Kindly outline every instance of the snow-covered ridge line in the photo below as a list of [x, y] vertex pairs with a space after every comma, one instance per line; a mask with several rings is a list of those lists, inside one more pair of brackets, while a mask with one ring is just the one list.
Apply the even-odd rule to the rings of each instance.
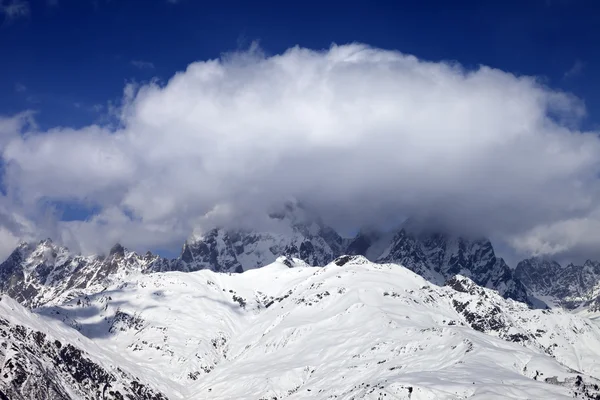
[[[303, 264], [323, 266], [344, 254], [367, 256], [372, 262], [400, 264], [422, 276], [433, 284], [439, 285], [459, 274], [468, 277], [479, 285], [496, 290], [504, 297], [527, 303], [534, 307], [545, 307], [544, 303], [569, 309], [600, 311], [600, 264], [589, 262], [580, 267], [571, 265], [564, 268], [557, 264], [526, 260], [513, 271], [495, 253], [491, 243], [484, 239], [469, 239], [436, 233], [425, 233], [416, 227], [414, 221], [389, 234], [359, 232], [354, 239], [344, 239], [319, 219], [311, 217], [297, 208], [289, 207], [282, 212], [271, 214], [271, 231], [213, 229], [186, 242], [179, 257], [171, 260], [148, 253], [140, 255], [116, 244], [107, 256], [80, 256], [48, 240], [33, 244], [22, 243], [0, 267], [0, 292], [6, 293], [26, 306], [33, 307], [62, 303], [72, 298], [95, 293], [140, 274], [171, 271], [191, 272], [206, 269], [219, 272], [240, 272], [262, 267], [282, 256], [298, 260]], [[299, 263], [290, 261], [290, 267]]]
[[185, 243], [179, 258], [170, 260], [148, 253], [139, 255], [118, 245], [114, 246], [107, 257], [76, 255], [48, 240], [35, 244], [21, 244], [0, 267], [0, 290], [10, 295], [25, 305], [34, 307], [45, 304], [58, 303], [85, 293], [94, 293], [128, 277], [146, 273], [170, 271], [190, 272], [205, 269], [221, 272], [240, 272], [260, 267], [274, 261], [281, 256], [298, 259], [309, 265], [323, 266], [344, 254], [369, 256], [371, 261], [399, 263], [438, 285], [457, 274], [466, 275], [480, 285], [498, 290], [505, 297], [527, 302], [529, 298], [525, 289], [501, 258], [496, 257], [490, 242], [486, 240], [470, 240], [438, 234], [416, 234], [404, 228], [390, 235], [377, 235], [361, 233], [351, 240], [341, 238], [335, 231], [317, 219], [297, 218], [291, 210], [283, 214], [273, 214], [273, 231], [232, 230], [214, 229]]
[[570, 398], [576, 394], [581, 398], [595, 398], [600, 370], [600, 329], [587, 319], [558, 310], [532, 310], [522, 303], [504, 298], [495, 291], [478, 286], [471, 279], [458, 275], [439, 287], [397, 264], [376, 264], [360, 256], [344, 256], [322, 268], [290, 268], [285, 258], [265, 267], [232, 275], [203, 270], [190, 273], [173, 272], [138, 275], [96, 294], [75, 298], [63, 304], [38, 310], [42, 314], [69, 324], [99, 344], [121, 355], [130, 362], [154, 373], [146, 377], [150, 382], [161, 381], [160, 387], [185, 387], [184, 392], [165, 392], [171, 398], [191, 399], [372, 398], [382, 397], [422, 399], [479, 398]]

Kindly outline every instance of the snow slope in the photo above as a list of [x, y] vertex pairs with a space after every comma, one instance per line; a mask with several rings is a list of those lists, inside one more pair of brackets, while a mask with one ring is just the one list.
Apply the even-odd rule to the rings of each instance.
[[166, 400], [165, 396], [148, 385], [146, 381], [126, 371], [133, 370], [143, 375], [144, 372], [116, 354], [102, 349], [69, 327], [54, 321], [45, 321], [39, 316], [32, 313], [7, 296], [2, 296], [0, 300], [0, 399], [10, 399], [14, 400], [37, 399], [55, 400], [62, 399], [95, 399]]
[[503, 298], [497, 292], [482, 288], [466, 277], [458, 276], [442, 287], [434, 285], [411, 271], [396, 264], [375, 264], [362, 257], [345, 256], [322, 268], [303, 266], [299, 260], [282, 259], [265, 267], [238, 274], [219, 274], [206, 270], [188, 273], [174, 272], [139, 275], [98, 293], [75, 298], [59, 306], [49, 306], [36, 310], [48, 319], [57, 319], [73, 326], [94, 342], [144, 371], [146, 380], [153, 382], [171, 399], [380, 399], [495, 399], [553, 399], [596, 396], [600, 375], [600, 329], [588, 319], [561, 311], [531, 310], [525, 304]]

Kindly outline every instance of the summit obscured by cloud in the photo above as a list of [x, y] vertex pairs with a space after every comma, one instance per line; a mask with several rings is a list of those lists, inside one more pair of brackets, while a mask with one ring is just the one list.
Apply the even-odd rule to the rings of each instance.
[[[600, 239], [600, 209], [598, 170], [600, 159], [600, 141], [596, 132], [579, 132], [577, 122], [586, 112], [581, 100], [546, 86], [534, 77], [520, 76], [484, 66], [471, 70], [453, 62], [430, 62], [405, 54], [354, 43], [317, 51], [297, 46], [277, 55], [266, 55], [258, 48], [225, 54], [221, 58], [193, 63], [163, 84], [126, 85], [116, 126], [91, 125], [80, 129], [61, 127], [39, 132], [29, 112], [0, 120], [4, 192], [0, 204], [8, 222], [2, 225], [4, 234], [15, 238], [48, 233], [85, 252], [103, 251], [117, 241], [135, 248], [179, 246], [190, 233], [217, 225], [236, 225], [240, 220], [258, 222], [270, 207], [291, 198], [310, 205], [333, 227], [345, 232], [363, 226], [384, 226], [399, 215], [416, 217], [442, 228], [492, 236], [511, 245], [515, 251], [530, 254], [564, 254], [575, 250], [594, 254]], [[48, 205], [59, 202], [100, 210], [85, 220], [62, 221], [49, 217]]]

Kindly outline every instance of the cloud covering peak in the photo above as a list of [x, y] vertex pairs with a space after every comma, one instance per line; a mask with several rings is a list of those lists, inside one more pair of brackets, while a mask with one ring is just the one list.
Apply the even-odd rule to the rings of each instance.
[[[442, 228], [468, 231], [500, 238], [524, 253], [560, 253], [591, 250], [590, 243], [581, 232], [600, 228], [598, 185], [600, 142], [596, 133], [577, 131], [577, 121], [585, 114], [583, 103], [571, 95], [548, 88], [532, 77], [518, 76], [485, 66], [469, 71], [455, 63], [425, 61], [397, 52], [353, 44], [315, 51], [296, 46], [279, 55], [267, 56], [254, 46], [246, 52], [229, 53], [218, 59], [193, 63], [164, 84], [127, 85], [117, 127], [93, 125], [80, 129], [61, 127], [40, 133], [33, 124], [18, 123], [30, 113], [0, 120], [6, 210], [37, 225], [49, 204], [60, 202], [91, 207], [99, 212], [84, 221], [57, 221], [43, 225], [65, 242], [86, 252], [105, 250], [117, 241], [135, 248], [178, 246], [190, 233], [218, 224], [258, 223], [269, 208], [291, 198], [310, 204], [328, 223], [343, 231], [366, 225], [382, 227], [401, 216], [416, 216]], [[569, 230], [558, 229], [567, 223]]]

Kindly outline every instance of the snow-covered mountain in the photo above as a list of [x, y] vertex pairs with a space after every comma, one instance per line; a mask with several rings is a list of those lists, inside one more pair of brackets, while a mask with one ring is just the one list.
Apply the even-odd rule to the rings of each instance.
[[490, 241], [428, 232], [406, 225], [393, 233], [361, 232], [351, 240], [344, 239], [320, 220], [292, 207], [271, 215], [267, 230], [215, 229], [186, 241], [179, 258], [170, 260], [148, 253], [140, 255], [115, 244], [107, 256], [80, 256], [46, 239], [36, 244], [22, 243], [0, 267], [0, 290], [7, 295], [0, 302], [0, 398], [99, 399], [275, 399], [340, 399], [579, 398], [600, 399], [600, 327], [595, 321], [561, 308], [553, 310], [531, 308], [530, 294], [568, 309], [584, 306], [593, 311], [598, 305], [599, 264], [565, 267], [539, 259], [525, 260], [514, 272], [495, 253]]
[[[133, 393], [140, 398], [203, 399], [342, 398], [566, 398], [574, 396], [595, 398], [600, 381], [600, 330], [591, 320], [560, 310], [535, 310], [507, 295], [476, 285], [475, 278], [487, 286], [505, 289], [512, 276], [497, 281], [492, 271], [506, 267], [494, 254], [489, 242], [457, 239], [439, 235], [413, 235], [402, 229], [392, 235], [373, 234], [364, 240], [362, 252], [382, 262], [374, 263], [361, 256], [341, 256], [324, 267], [313, 267], [290, 254], [267, 266], [235, 274], [216, 273], [198, 261], [168, 260], [149, 254], [142, 256], [116, 245], [107, 257], [81, 257], [47, 240], [34, 245], [22, 244], [0, 267], [2, 289], [22, 303], [36, 308], [34, 315], [4, 296], [3, 315], [17, 314], [4, 324], [5, 349], [1, 374], [6, 376], [1, 391], [11, 398], [44, 397], [35, 387], [52, 387], [54, 398], [102, 398], [99, 391], [109, 383], [121, 393]], [[325, 260], [338, 252], [356, 250], [361, 234], [346, 247], [337, 233], [325, 242], [328, 230], [318, 223], [310, 229], [298, 223], [295, 238], [322, 244], [327, 253], [310, 251], [308, 255]], [[60, 366], [60, 349], [50, 347], [55, 339], [89, 362], [77, 361], [73, 368]], [[248, 232], [248, 237], [258, 237], [257, 242], [245, 244], [242, 253], [252, 256], [253, 246], [275, 239], [290, 244], [286, 237]], [[80, 367], [94, 376], [72, 377]], [[39, 341], [37, 332], [45, 332], [46, 341]], [[295, 253], [309, 260], [306, 253]]]
[[452, 399], [597, 398], [600, 373], [600, 328], [588, 319], [560, 310], [535, 310], [477, 285], [467, 277], [456, 276], [444, 286], [437, 286], [411, 271], [396, 264], [375, 264], [360, 256], [343, 256], [323, 268], [305, 267], [290, 268], [288, 259], [283, 258], [268, 266], [238, 274], [221, 274], [206, 270], [188, 273], [174, 272], [140, 275], [98, 293], [72, 299], [64, 304], [39, 308], [38, 313], [72, 326], [111, 354], [116, 354], [145, 372], [144, 378], [172, 399], [351, 399]]
[[129, 275], [149, 271], [164, 269], [164, 265], [170, 265], [169, 261], [148, 253], [142, 256], [129, 251], [118, 245], [114, 246], [107, 257], [74, 255], [67, 248], [57, 245], [48, 239], [35, 244], [21, 243], [6, 260], [0, 266], [0, 288], [2, 292], [7, 294], [24, 305], [34, 307], [53, 301], [58, 302], [83, 293], [94, 293], [102, 290], [112, 283], [121, 281]]
[[197, 236], [185, 242], [180, 257], [170, 260], [147, 252], [144, 256], [128, 250], [118, 244], [113, 247], [108, 256], [82, 256], [71, 252], [65, 247], [55, 244], [49, 239], [36, 243], [21, 243], [0, 267], [0, 291], [7, 294], [26, 306], [35, 307], [53, 302], [58, 303], [78, 295], [97, 292], [116, 282], [121, 282], [127, 277], [143, 273], [174, 271], [190, 272], [205, 269], [221, 272], [240, 272], [269, 264], [282, 255], [296, 258], [311, 265], [325, 265], [343, 253], [346, 243], [335, 231], [299, 208], [287, 206], [282, 212], [270, 214], [271, 230], [265, 231], [214, 229], [203, 235]]
[[0, 290], [27, 306], [35, 307], [51, 303], [59, 303], [76, 296], [97, 292], [128, 277], [145, 273], [175, 271], [189, 272], [206, 269], [218, 272], [241, 272], [270, 264], [281, 256], [298, 259], [310, 265], [321, 266], [344, 254], [364, 255], [372, 261], [397, 263], [405, 266], [438, 286], [457, 274], [467, 276], [480, 285], [497, 290], [505, 297], [527, 302], [528, 297], [524, 287], [503, 260], [495, 256], [491, 243], [486, 240], [469, 240], [464, 238], [439, 234], [414, 233], [405, 226], [395, 232], [385, 234], [361, 232], [351, 240], [343, 238], [319, 219], [299, 206], [288, 204], [279, 212], [270, 214], [266, 228], [260, 230], [216, 228], [188, 240], [184, 245], [180, 257], [170, 260], [148, 253], [141, 255], [126, 249], [117, 243], [107, 256], [80, 256], [46, 239], [36, 244], [22, 243], [0, 267]]
[[186, 242], [180, 257], [170, 269], [184, 271], [194, 271], [202, 269], [208, 269], [219, 272], [239, 272], [263, 266], [272, 262], [278, 257], [283, 255], [298, 258], [311, 265], [325, 265], [345, 252], [346, 241], [335, 230], [327, 226], [318, 218], [297, 205], [288, 204], [280, 211], [269, 215], [269, 230], [260, 231], [245, 229], [228, 230], [224, 229], [214, 229], [203, 235], [197, 236]]
[[391, 237], [383, 235], [359, 234], [348, 247], [348, 253], [367, 255], [372, 261], [400, 264], [424, 277], [432, 283], [440, 285], [457, 274], [467, 276], [479, 285], [496, 290], [504, 297], [523, 302], [528, 302], [528, 295], [526, 289], [508, 266], [503, 259], [496, 256], [491, 242], [486, 239], [470, 239], [437, 233], [421, 232], [417, 233], [409, 227], [403, 227]]
[[[76, 331], [54, 321], [46, 321], [38, 315], [32, 313], [7, 296], [1, 296], [0, 301], [0, 400], [28, 400], [33, 399], [56, 400], [76, 399], [147, 400], [167, 400], [161, 392], [148, 385], [143, 378], [130, 373], [132, 366], [124, 359], [106, 349], [102, 349]], [[136, 372], [144, 372], [136, 367]]]
[[569, 264], [563, 267], [556, 261], [536, 257], [524, 260], [517, 265], [515, 274], [536, 297], [543, 298], [547, 303], [554, 304], [572, 310], [579, 308], [586, 308], [593, 312], [600, 311], [600, 262], [588, 260], [582, 265]]

